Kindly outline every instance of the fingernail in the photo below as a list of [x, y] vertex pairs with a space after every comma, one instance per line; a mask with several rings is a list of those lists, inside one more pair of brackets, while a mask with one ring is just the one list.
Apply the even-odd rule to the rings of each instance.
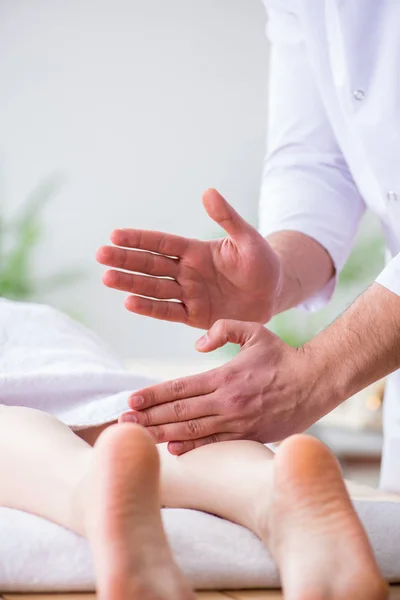
[[196, 346], [199, 347], [203, 347], [206, 343], [208, 341], [208, 337], [206, 333], [205, 335], [198, 339], [196, 343]]
[[134, 396], [134, 395], [130, 397], [130, 403], [131, 407], [137, 409], [141, 408], [144, 404], [144, 398], [140, 396]]
[[138, 421], [137, 416], [133, 413], [126, 413], [121, 416], [121, 420], [124, 422], [127, 422], [138, 423]]
[[184, 448], [184, 447], [183, 443], [179, 442], [173, 442], [169, 444], [169, 451], [173, 454], [178, 454], [182, 452]]

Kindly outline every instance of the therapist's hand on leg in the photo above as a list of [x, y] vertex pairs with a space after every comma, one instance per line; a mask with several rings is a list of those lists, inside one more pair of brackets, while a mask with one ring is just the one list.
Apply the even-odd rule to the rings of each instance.
[[126, 308], [135, 313], [159, 319], [184, 323], [191, 326], [207, 329], [220, 318], [236, 319], [266, 323], [274, 312], [274, 304], [279, 292], [281, 273], [278, 255], [264, 238], [238, 214], [218, 192], [212, 189], [206, 191], [203, 197], [203, 203], [210, 217], [224, 228], [229, 237], [211, 241], [202, 241], [159, 232], [134, 229], [119, 229], [112, 232], [111, 239], [114, 246], [104, 246], [97, 251], [97, 261], [113, 268], [104, 274], [103, 281], [107, 286], [133, 294], [124, 301]]
[[266, 442], [278, 441], [293, 433], [303, 431], [324, 413], [324, 408], [318, 416], [319, 406], [310, 390], [315, 390], [315, 379], [310, 358], [304, 350], [290, 347], [260, 324], [227, 320], [219, 320], [197, 344], [197, 349], [204, 352], [212, 351], [228, 342], [241, 344], [241, 351], [232, 361], [217, 369], [204, 373], [152, 386], [136, 392], [130, 399], [129, 404], [133, 411], [122, 416], [120, 420], [132, 420], [148, 428], [156, 442], [170, 442], [169, 449], [172, 454], [182, 454], [192, 449], [209, 443], [227, 440], [244, 439]]

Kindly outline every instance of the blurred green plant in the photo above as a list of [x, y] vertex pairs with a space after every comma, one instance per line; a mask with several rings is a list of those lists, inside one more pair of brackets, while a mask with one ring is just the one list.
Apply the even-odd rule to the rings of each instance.
[[350, 285], [358, 285], [363, 286], [380, 271], [384, 263], [385, 245], [382, 235], [375, 235], [372, 237], [365, 236], [358, 241], [349, 258], [339, 276], [338, 289], [346, 288]]
[[49, 291], [75, 283], [83, 276], [83, 271], [79, 269], [66, 269], [45, 278], [37, 278], [34, 274], [33, 262], [34, 252], [40, 243], [43, 236], [43, 212], [46, 206], [54, 197], [60, 188], [61, 182], [60, 178], [53, 178], [38, 186], [30, 195], [19, 214], [14, 219], [7, 219], [0, 213], [0, 296], [15, 300], [27, 300], [36, 299]]

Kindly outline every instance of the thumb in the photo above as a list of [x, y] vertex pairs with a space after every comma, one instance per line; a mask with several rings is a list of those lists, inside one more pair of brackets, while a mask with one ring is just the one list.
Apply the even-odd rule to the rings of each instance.
[[260, 328], [264, 329], [261, 324], [234, 320], [223, 319], [216, 322], [205, 335], [200, 338], [196, 343], [196, 350], [203, 352], [209, 352], [221, 347], [229, 342], [243, 346], [259, 333]]
[[207, 189], [203, 195], [203, 204], [209, 216], [223, 228], [232, 238], [238, 238], [242, 233], [247, 233], [254, 228], [244, 220], [223, 197], [216, 189]]

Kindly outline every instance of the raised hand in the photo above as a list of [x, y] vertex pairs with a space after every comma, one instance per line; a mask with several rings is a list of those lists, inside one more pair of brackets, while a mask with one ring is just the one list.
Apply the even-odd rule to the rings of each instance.
[[203, 203], [208, 215], [226, 231], [229, 237], [211, 241], [202, 241], [159, 232], [134, 229], [120, 229], [112, 231], [111, 238], [112, 246], [104, 246], [97, 251], [97, 261], [112, 268], [103, 275], [104, 285], [132, 294], [125, 300], [125, 307], [132, 312], [162, 320], [180, 322], [195, 327], [206, 329], [220, 318], [226, 318], [265, 323], [271, 318], [280, 282], [280, 266], [278, 256], [265, 239], [235, 211], [217, 191], [211, 189], [204, 192]]

